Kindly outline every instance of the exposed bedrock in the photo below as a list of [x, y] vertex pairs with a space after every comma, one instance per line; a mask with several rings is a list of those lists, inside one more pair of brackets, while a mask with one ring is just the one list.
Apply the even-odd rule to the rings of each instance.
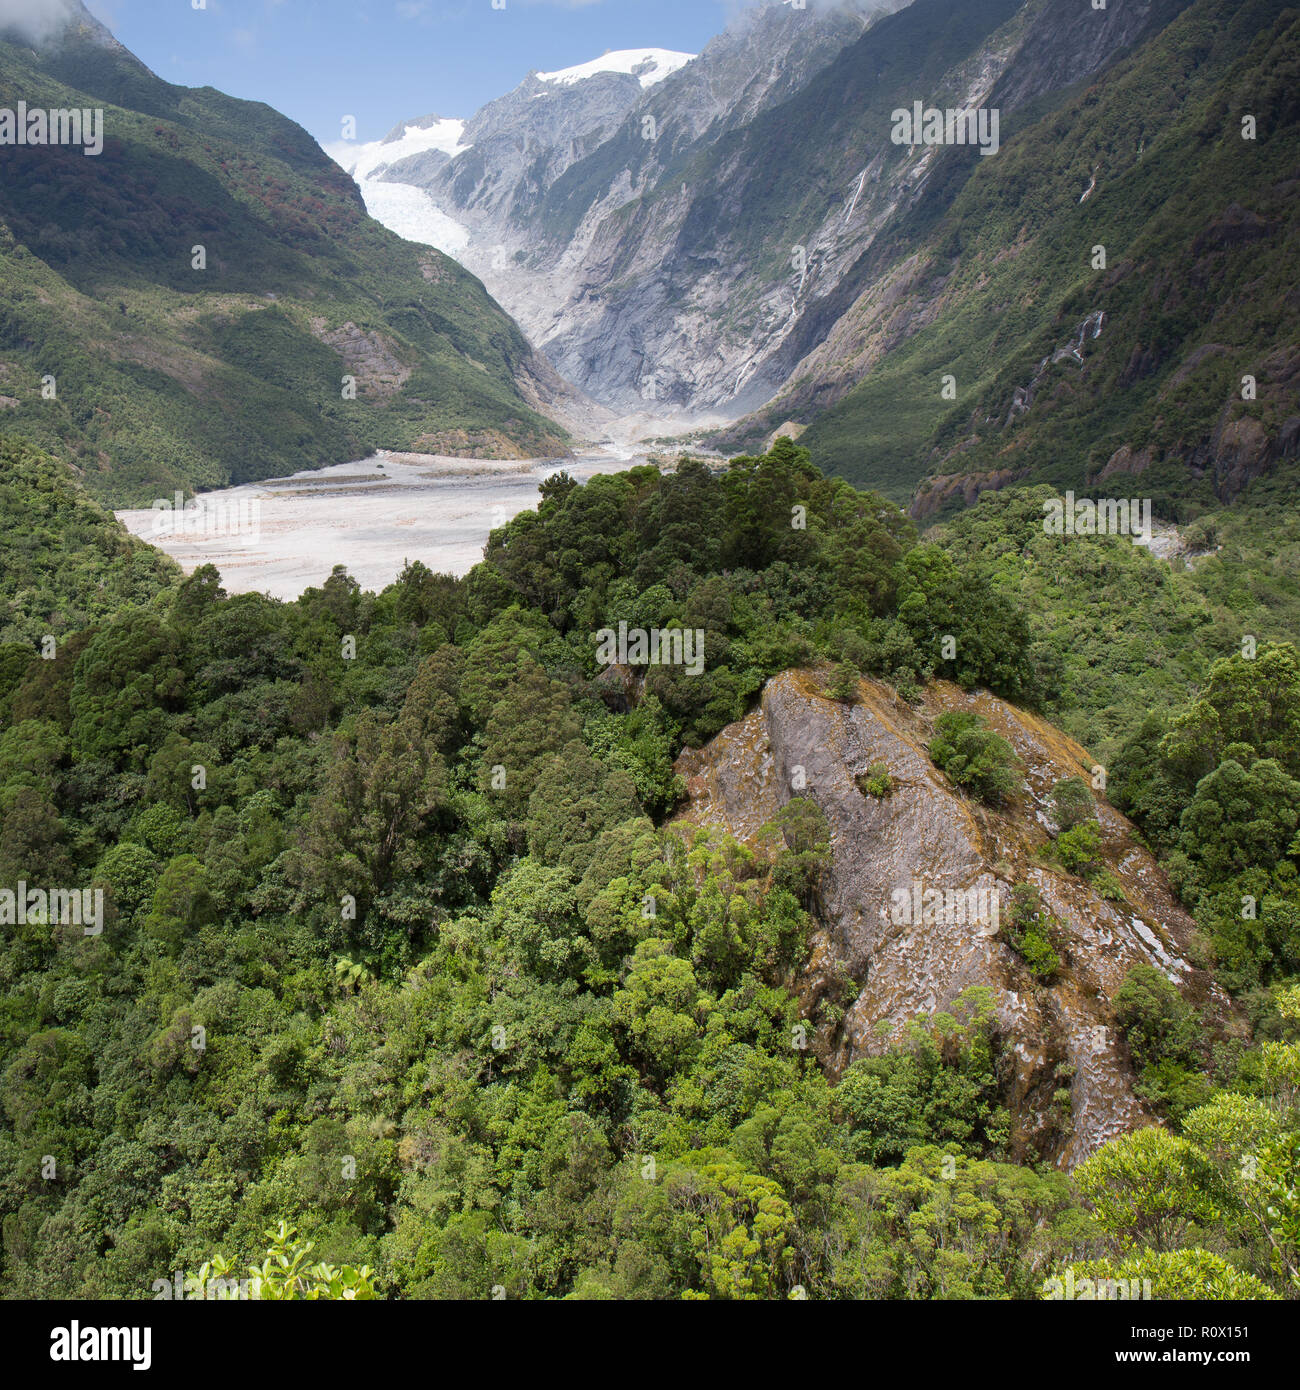
[[[1193, 925], [1152, 855], [1137, 843], [1132, 825], [1096, 793], [1105, 864], [1122, 885], [1124, 901], [1107, 901], [1088, 883], [1043, 861], [1051, 833], [1051, 787], [1072, 774], [1092, 780], [1093, 762], [1081, 746], [1044, 721], [990, 695], [936, 682], [914, 709], [878, 682], [864, 681], [852, 706], [824, 698], [819, 675], [792, 670], [768, 682], [759, 709], [678, 760], [690, 794], [680, 818], [749, 838], [795, 795], [812, 796], [830, 823], [832, 860], [822, 883], [812, 959], [798, 989], [809, 1016], [842, 965], [862, 989], [833, 1033], [823, 1028], [817, 1039], [831, 1074], [900, 1040], [907, 1020], [945, 1007], [970, 986], [987, 986], [997, 999], [1004, 1098], [1014, 1114], [1013, 1145], [1020, 1155], [1032, 1148], [1070, 1168], [1107, 1140], [1153, 1119], [1135, 1092], [1133, 1066], [1114, 1023], [1112, 999], [1129, 968], [1140, 961], [1159, 968], [1226, 1033], [1240, 1029], [1227, 998], [1188, 958]], [[1050, 984], [1039, 981], [989, 922], [896, 925], [893, 892], [985, 888], [996, 894], [1005, 927], [1014, 883], [1036, 884], [1045, 907], [1063, 924], [1058, 947], [1062, 967]], [[975, 709], [1014, 746], [1025, 767], [1025, 789], [999, 812], [960, 794], [934, 766], [926, 751], [934, 719], [946, 709]], [[894, 790], [882, 799], [863, 794], [854, 779], [879, 762], [888, 766]], [[1052, 1095], [1065, 1085], [1071, 1093], [1065, 1124]]]

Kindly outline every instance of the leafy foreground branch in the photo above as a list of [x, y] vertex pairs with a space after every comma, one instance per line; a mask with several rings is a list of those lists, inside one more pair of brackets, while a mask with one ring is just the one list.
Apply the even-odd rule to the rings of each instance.
[[369, 1267], [335, 1266], [320, 1262], [307, 1267], [306, 1262], [315, 1247], [314, 1242], [298, 1240], [296, 1228], [283, 1221], [264, 1233], [269, 1245], [260, 1266], [248, 1266], [248, 1277], [236, 1278], [232, 1262], [217, 1254], [195, 1273], [185, 1275], [184, 1286], [186, 1298], [226, 1301], [239, 1300], [372, 1300], [378, 1298], [377, 1281]]

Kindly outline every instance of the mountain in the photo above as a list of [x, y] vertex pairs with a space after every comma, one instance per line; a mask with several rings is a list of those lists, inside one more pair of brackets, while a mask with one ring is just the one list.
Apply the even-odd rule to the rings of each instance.
[[[91, 156], [75, 145], [0, 145], [0, 432], [20, 435], [75, 462], [93, 492], [119, 503], [146, 503], [177, 488], [216, 487], [356, 458], [378, 446], [511, 457], [565, 452], [565, 432], [541, 413], [566, 390], [475, 278], [439, 252], [403, 241], [369, 218], [355, 186], [301, 128], [264, 105], [164, 83], [121, 46], [78, 3], [67, 26], [33, 49], [28, 36], [9, 30], [0, 44], [0, 107], [103, 109], [103, 152]], [[344, 399], [345, 376], [355, 381], [355, 399]]]
[[[810, 425], [802, 439], [826, 467], [914, 504], [915, 515], [929, 518], [969, 502], [984, 489], [1021, 481], [1149, 496], [1163, 516], [1185, 516], [1230, 498], [1295, 451], [1300, 435], [1300, 304], [1293, 275], [1300, 244], [1296, 191], [1300, 160], [1300, 111], [1294, 80], [1300, 61], [1300, 17], [1280, 3], [1199, 0], [1092, 81], [1074, 85], [1060, 102], [1037, 97], [1004, 137], [997, 158], [973, 160], [957, 149], [903, 155], [919, 190], [911, 204], [898, 208], [839, 288], [837, 301], [788, 354], [788, 382], [772, 403], [725, 438], [732, 447], [757, 441], [786, 419]], [[941, 398], [943, 376], [955, 377], [956, 401]], [[1247, 116], [1257, 123], [1254, 139], [1242, 139]]]
[[998, 103], [1005, 122], [1098, 70], [1177, 10], [1179, 0], [1121, 1], [1085, 21], [1067, 0], [974, 0], [954, 13], [945, 0], [915, 0], [906, 6], [815, 2], [805, 10], [774, 2], [758, 7], [707, 45], [700, 56], [643, 94], [608, 77], [575, 84], [573, 107], [558, 120], [534, 77], [474, 119], [474, 148], [391, 164], [380, 178], [422, 188], [439, 211], [466, 228], [455, 254], [480, 275], [565, 377], [614, 409], [633, 409], [648, 396], [682, 411], [739, 414], [770, 401], [861, 292], [864, 255], [925, 192], [929, 160], [891, 143], [891, 112], [921, 98], [945, 107]]
[[[990, 487], [1041, 482], [1082, 490], [1134, 476], [1164, 516], [1185, 516], [1228, 498], [1294, 451], [1300, 438], [1300, 333], [1290, 267], [1296, 258], [1296, 18], [1281, 0], [1116, 0], [1101, 11], [1066, 0], [916, 0], [901, 8], [765, 5], [710, 43], [698, 57], [644, 92], [610, 74], [572, 83], [563, 115], [535, 77], [469, 122], [474, 147], [399, 160], [377, 175], [458, 223], [457, 257], [480, 274], [562, 375], [608, 406], [739, 417], [708, 440], [723, 451], [755, 450], [788, 423], [822, 466], [913, 506], [918, 517], [946, 516]], [[942, 109], [975, 107], [999, 113], [997, 150], [893, 142], [893, 113], [920, 103]]]
[[604, 404], [624, 410], [642, 405], [648, 376], [657, 376], [656, 399], [667, 405], [700, 409], [730, 400], [738, 372], [754, 350], [750, 333], [714, 311], [734, 289], [739, 266], [713, 274], [715, 251], [697, 246], [692, 230], [714, 186], [692, 166], [728, 135], [789, 99], [889, 7], [864, 2], [795, 10], [787, 4], [768, 5], [748, 15], [708, 44], [699, 56], [668, 72], [673, 63], [657, 58], [651, 86], [603, 69], [612, 56], [568, 70], [562, 85], [533, 73], [513, 92], [487, 105], [465, 127], [467, 150], [423, 154], [390, 165], [380, 177], [423, 190], [438, 212], [466, 229], [453, 254], [481, 276], [561, 374]]
[[[378, 143], [356, 147], [342, 141], [329, 147], [329, 153], [358, 180], [375, 215], [386, 216], [395, 196], [405, 196], [405, 208], [423, 211], [423, 221], [413, 224], [430, 243], [464, 258], [473, 237], [511, 219], [523, 220], [536, 197], [587, 151], [609, 137], [646, 91], [693, 61], [693, 55], [658, 49], [614, 51], [598, 59], [553, 73], [530, 72], [518, 89], [482, 108], [469, 123], [428, 116], [401, 125]], [[434, 202], [433, 192], [468, 224], [456, 222]]]

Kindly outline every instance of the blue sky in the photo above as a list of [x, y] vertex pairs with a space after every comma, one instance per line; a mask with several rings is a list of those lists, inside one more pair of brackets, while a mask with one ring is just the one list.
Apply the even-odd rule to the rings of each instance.
[[206, 9], [195, 10], [191, 0], [87, 0], [88, 6], [148, 66], [168, 81], [191, 86], [211, 85], [234, 96], [265, 101], [299, 122], [324, 143], [339, 139], [342, 117], [355, 115], [359, 140], [378, 139], [403, 118], [429, 113], [467, 118], [487, 100], [514, 88], [530, 68], [554, 70], [592, 59], [607, 50], [645, 46], [695, 52], [724, 27], [738, 0], [505, 0], [505, 10], [493, 10], [490, 0], [206, 0]]

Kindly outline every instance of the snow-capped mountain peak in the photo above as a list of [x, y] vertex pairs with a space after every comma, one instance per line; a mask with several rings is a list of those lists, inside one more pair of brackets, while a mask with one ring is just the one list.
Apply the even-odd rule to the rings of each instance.
[[362, 143], [347, 141], [337, 141], [323, 147], [331, 158], [359, 181], [404, 158], [432, 151], [440, 152], [450, 157], [467, 147], [460, 144], [466, 124], [460, 119], [429, 117], [399, 127], [381, 140]]
[[549, 73], [539, 72], [535, 74], [538, 80], [563, 86], [571, 86], [602, 73], [619, 73], [637, 76], [643, 89], [651, 87], [692, 61], [696, 55], [656, 48], [609, 51], [601, 57], [579, 65]]

